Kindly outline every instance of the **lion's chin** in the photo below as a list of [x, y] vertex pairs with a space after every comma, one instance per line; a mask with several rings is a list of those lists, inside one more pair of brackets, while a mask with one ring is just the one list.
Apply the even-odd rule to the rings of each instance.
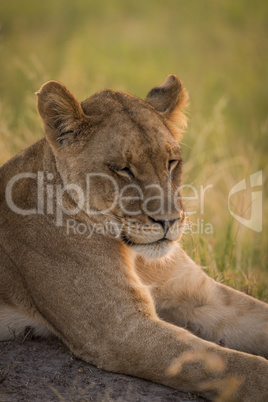
[[130, 247], [134, 249], [137, 253], [143, 256], [144, 258], [149, 259], [159, 259], [165, 257], [166, 257], [171, 254], [173, 249], [175, 245], [175, 241], [172, 241], [165, 239], [163, 240], [162, 240], [147, 244], [132, 244]]

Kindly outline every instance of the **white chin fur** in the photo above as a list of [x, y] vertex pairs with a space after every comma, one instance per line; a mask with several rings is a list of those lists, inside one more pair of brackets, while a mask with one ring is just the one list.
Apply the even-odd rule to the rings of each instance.
[[159, 259], [167, 256], [172, 253], [173, 250], [175, 246], [176, 242], [170, 241], [171, 242], [156, 243], [145, 245], [135, 245], [133, 248], [137, 253], [142, 255], [144, 258], [151, 259]]

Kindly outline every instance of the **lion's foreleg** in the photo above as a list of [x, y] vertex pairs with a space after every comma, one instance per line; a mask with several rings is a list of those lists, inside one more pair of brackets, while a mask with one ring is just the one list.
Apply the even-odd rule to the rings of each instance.
[[[128, 331], [122, 333], [122, 342], [109, 340], [110, 348], [106, 355], [109, 360], [103, 361], [103, 367], [108, 370], [141, 377], [188, 392], [200, 392], [202, 396], [211, 400], [248, 402], [255, 401], [264, 401], [268, 391], [268, 385], [266, 380], [268, 373], [268, 364], [264, 359], [223, 348], [195, 337], [187, 331], [164, 322], [153, 319], [141, 317], [128, 324]], [[118, 329], [114, 328], [114, 336]]]

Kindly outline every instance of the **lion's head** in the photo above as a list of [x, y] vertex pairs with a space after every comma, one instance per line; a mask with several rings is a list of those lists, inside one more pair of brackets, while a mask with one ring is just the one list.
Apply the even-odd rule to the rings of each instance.
[[121, 92], [105, 90], [92, 96], [81, 103], [60, 83], [51, 81], [43, 85], [38, 93], [38, 110], [43, 120], [46, 137], [55, 157], [57, 168], [72, 200], [86, 213], [88, 218], [99, 222], [110, 221], [117, 229], [118, 239], [145, 256], [155, 258], [164, 257], [172, 248], [172, 244], [181, 236], [184, 219], [184, 214], [179, 192], [182, 170], [182, 158], [178, 140], [180, 135], [186, 124], [186, 118], [183, 112], [187, 99], [187, 94], [178, 78], [171, 74], [162, 85], [152, 89], [144, 101], [134, 96]]

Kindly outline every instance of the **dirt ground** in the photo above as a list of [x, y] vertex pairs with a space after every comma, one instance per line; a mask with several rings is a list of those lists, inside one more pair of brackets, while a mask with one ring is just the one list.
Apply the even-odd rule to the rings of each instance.
[[41, 401], [106, 401], [135, 402], [146, 401], [167, 402], [191, 401], [200, 402], [205, 400], [194, 395], [186, 394], [170, 388], [137, 378], [107, 372], [73, 357], [57, 338], [48, 340], [28, 340], [12, 342], [0, 342], [0, 402]]

